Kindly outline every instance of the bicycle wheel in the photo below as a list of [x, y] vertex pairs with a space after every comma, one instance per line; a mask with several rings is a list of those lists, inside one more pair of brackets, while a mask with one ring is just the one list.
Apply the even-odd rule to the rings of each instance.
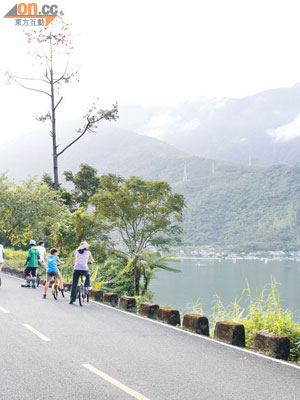
[[80, 306], [82, 306], [82, 291], [81, 284], [78, 288], [78, 297]]
[[86, 299], [86, 289], [84, 285], [82, 284], [81, 292], [82, 294], [82, 303], [84, 303]]
[[40, 282], [40, 276], [38, 272], [36, 279], [37, 288], [38, 286], [39, 288]]
[[64, 293], [64, 289], [62, 290], [61, 291], [62, 297], [65, 297]]
[[57, 284], [54, 282], [52, 285], [52, 294], [55, 300], [57, 300], [58, 295]]
[[86, 288], [83, 284], [82, 289], [82, 297], [83, 303], [85, 301], [86, 297]]
[[86, 296], [87, 302], [89, 302], [90, 294], [88, 290], [87, 291], [87, 295]]

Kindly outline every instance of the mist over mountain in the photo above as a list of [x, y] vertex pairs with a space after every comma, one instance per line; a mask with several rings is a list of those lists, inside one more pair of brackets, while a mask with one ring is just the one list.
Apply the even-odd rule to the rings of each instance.
[[194, 101], [184, 103], [174, 106], [149, 107], [135, 106], [123, 106], [120, 110], [121, 118], [119, 124], [123, 127], [141, 134], [159, 138], [183, 151], [203, 157], [236, 161], [246, 163], [250, 161], [254, 164], [268, 164], [283, 163], [294, 164], [300, 161], [300, 83], [292, 87], [269, 90], [254, 95], [239, 99], [224, 98], [212, 99], [202, 97]]

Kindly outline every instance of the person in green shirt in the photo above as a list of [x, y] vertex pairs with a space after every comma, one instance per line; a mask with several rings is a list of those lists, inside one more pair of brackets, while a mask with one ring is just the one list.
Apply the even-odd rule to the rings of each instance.
[[30, 248], [28, 254], [27, 260], [24, 266], [25, 268], [25, 273], [24, 271], [26, 281], [26, 285], [22, 285], [22, 287], [30, 287], [31, 279], [32, 277], [32, 288], [36, 289], [36, 280], [37, 270], [39, 263], [40, 256], [39, 253], [38, 249], [36, 247], [36, 242], [35, 240], [31, 240], [29, 244]]

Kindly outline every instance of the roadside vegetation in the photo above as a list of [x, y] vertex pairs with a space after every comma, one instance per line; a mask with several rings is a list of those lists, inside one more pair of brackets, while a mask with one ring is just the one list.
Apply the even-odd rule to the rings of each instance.
[[[18, 184], [10, 180], [4, 175], [0, 175], [0, 241], [5, 245], [5, 261], [10, 267], [22, 270], [26, 256], [29, 239], [44, 240], [47, 248], [58, 247], [61, 258], [67, 262], [61, 269], [65, 283], [71, 282], [73, 268], [72, 264], [74, 251], [82, 239], [91, 242], [91, 251], [97, 263], [90, 266], [92, 286], [123, 295], [136, 296], [138, 303], [153, 300], [153, 294], [149, 289], [149, 285], [157, 270], [162, 269], [174, 272], [178, 271], [170, 266], [170, 249], [180, 243], [182, 230], [180, 225], [185, 204], [183, 196], [172, 192], [171, 188], [165, 181], [147, 181], [137, 177], [125, 178], [112, 174], [97, 176], [97, 170], [83, 163], [75, 175], [69, 171], [65, 173], [65, 177], [73, 186], [73, 190], [67, 190], [61, 187], [59, 191], [54, 191], [54, 184], [50, 176], [45, 175], [43, 181], [31, 180]], [[246, 334], [246, 347], [252, 348], [255, 333], [263, 331], [289, 337], [291, 344], [290, 360], [297, 361], [299, 357], [298, 343], [300, 339], [300, 324], [294, 321], [300, 320], [291, 311], [281, 306], [277, 282], [273, 278], [262, 292], [253, 294], [248, 285], [241, 297], [228, 306], [224, 306], [220, 297], [217, 297], [212, 313], [209, 317], [212, 333], [216, 322], [222, 320], [238, 322], [245, 326]], [[199, 304], [194, 304], [188, 311], [204, 314]]]
[[44, 240], [47, 248], [54, 247], [58, 248], [60, 257], [68, 262], [61, 270], [66, 283], [71, 280], [73, 255], [80, 242], [86, 239], [91, 245], [91, 251], [97, 263], [91, 267], [92, 282], [95, 287], [102, 282], [104, 289], [111, 290], [121, 295], [125, 294], [150, 299], [149, 284], [157, 269], [174, 270], [168, 266], [170, 248], [181, 243], [182, 229], [180, 225], [185, 204], [183, 195], [173, 193], [169, 184], [164, 181], [147, 181], [135, 176], [126, 179], [114, 174], [97, 175], [97, 170], [83, 163], [75, 175], [69, 171], [65, 172], [66, 180], [72, 183], [74, 189], [68, 190], [61, 187], [59, 191], [54, 190], [55, 184], [49, 175], [44, 175], [42, 182], [34, 179], [18, 184], [8, 179], [6, 175], [0, 175], [0, 241], [5, 247], [5, 259], [10, 266], [21, 269], [26, 259], [26, 250], [31, 239]]
[[[215, 304], [209, 317], [211, 334], [213, 336], [215, 324], [219, 321], [230, 321], [240, 323], [245, 326], [246, 348], [252, 349], [255, 333], [260, 332], [265, 332], [289, 337], [291, 346], [290, 361], [298, 361], [300, 354], [298, 347], [300, 340], [300, 323], [294, 322], [299, 320], [299, 316], [292, 312], [287, 308], [282, 308], [278, 286], [281, 285], [272, 278], [270, 284], [266, 285], [260, 294], [257, 292], [253, 294], [248, 284], [244, 290], [240, 298], [236, 298], [234, 302], [225, 307], [221, 299], [217, 294]], [[198, 301], [197, 303], [189, 306], [189, 312], [204, 314], [203, 309]]]

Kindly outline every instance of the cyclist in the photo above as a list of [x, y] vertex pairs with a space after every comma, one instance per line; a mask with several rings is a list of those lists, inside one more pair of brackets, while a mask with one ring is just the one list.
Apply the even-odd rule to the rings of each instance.
[[57, 257], [58, 251], [56, 248], [54, 248], [50, 250], [50, 254], [47, 258], [47, 274], [45, 286], [44, 290], [43, 299], [46, 299], [47, 295], [48, 288], [52, 279], [53, 276], [57, 276], [59, 280], [59, 283], [60, 289], [63, 293], [63, 283], [62, 276], [57, 266], [57, 265], [61, 265], [65, 263], [64, 262], [60, 261], [58, 255]]
[[45, 270], [47, 269], [46, 264], [47, 260], [46, 259], [46, 254], [45, 243], [44, 241], [40, 241], [38, 244], [37, 249], [39, 251], [40, 259], [40, 266]]
[[73, 264], [74, 266], [72, 283], [70, 303], [68, 304], [73, 304], [76, 299], [76, 295], [78, 282], [80, 276], [85, 274], [86, 278], [85, 286], [90, 290], [91, 289], [90, 282], [90, 277], [88, 265], [88, 262], [95, 263], [95, 261], [92, 256], [91, 252], [88, 250], [90, 246], [86, 241], [80, 243], [79, 248], [75, 251]]
[[35, 240], [31, 240], [29, 244], [30, 248], [28, 254], [27, 260], [24, 266], [25, 268], [25, 274], [26, 284], [20, 286], [25, 287], [30, 287], [31, 279], [32, 276], [32, 288], [36, 289], [36, 281], [37, 269], [39, 262], [40, 256], [38, 251], [36, 247], [36, 242]]

